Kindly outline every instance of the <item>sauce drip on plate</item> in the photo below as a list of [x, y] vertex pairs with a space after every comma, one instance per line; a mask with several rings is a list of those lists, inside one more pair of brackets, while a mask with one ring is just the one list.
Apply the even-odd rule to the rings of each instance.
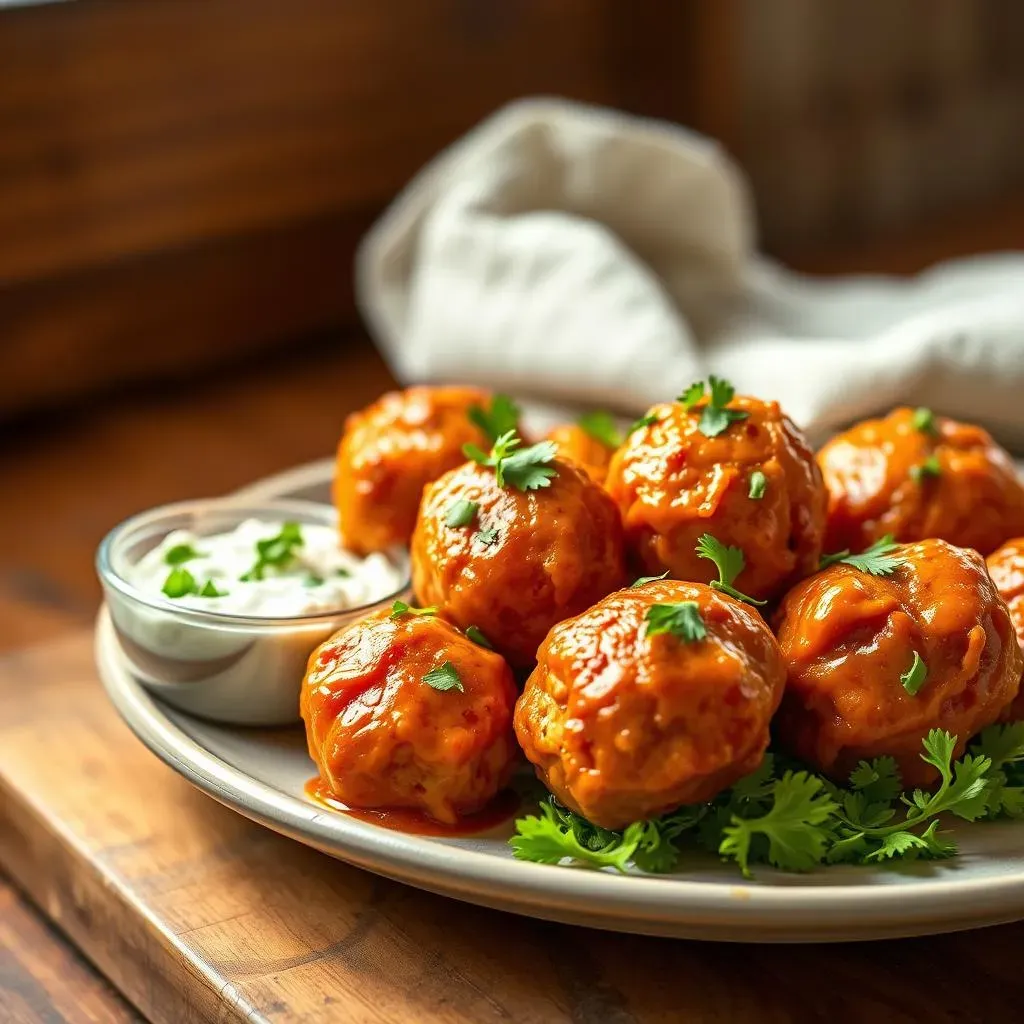
[[465, 836], [483, 833], [495, 828], [515, 816], [521, 804], [520, 794], [510, 789], [503, 790], [480, 811], [462, 818], [454, 824], [442, 823], [419, 810], [411, 808], [384, 808], [366, 809], [350, 808], [333, 796], [323, 780], [317, 777], [308, 781], [303, 789], [310, 798], [334, 810], [348, 815], [358, 820], [396, 831], [413, 834], [443, 837]]

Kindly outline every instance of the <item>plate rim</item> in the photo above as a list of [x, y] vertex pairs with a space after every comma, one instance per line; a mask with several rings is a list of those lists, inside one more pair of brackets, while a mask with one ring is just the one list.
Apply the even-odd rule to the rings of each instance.
[[[108, 609], [100, 608], [95, 631], [96, 662], [105, 691], [121, 718], [148, 749], [199, 789], [257, 823], [356, 866], [454, 898], [542, 918], [630, 932], [731, 941], [843, 941], [940, 933], [1024, 919], [1024, 869], [982, 878], [910, 879], [881, 884], [761, 885], [738, 876], [734, 885], [668, 876], [623, 875], [583, 868], [573, 869], [513, 860], [423, 837], [398, 833], [332, 812], [281, 791], [241, 771], [195, 741], [162, 711], [162, 705], [130, 674], [120, 655]], [[331, 480], [332, 460], [323, 458], [256, 482], [236, 493], [248, 498], [278, 496], [296, 488], [320, 485]]]

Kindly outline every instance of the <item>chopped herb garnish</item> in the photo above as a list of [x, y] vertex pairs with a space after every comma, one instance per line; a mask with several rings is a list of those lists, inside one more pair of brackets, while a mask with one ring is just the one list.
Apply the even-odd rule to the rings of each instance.
[[395, 600], [390, 614], [390, 618], [394, 619], [406, 614], [416, 616], [429, 616], [436, 615], [439, 610], [437, 606], [431, 606], [419, 608], [400, 600]]
[[263, 580], [268, 567], [280, 570], [288, 568], [295, 557], [295, 549], [302, 546], [304, 542], [299, 524], [294, 522], [285, 522], [277, 535], [256, 542], [257, 560], [249, 570], [240, 577], [241, 581]]
[[483, 432], [493, 445], [499, 437], [508, 432], [513, 432], [517, 429], [520, 410], [513, 400], [506, 395], [498, 393], [492, 397], [489, 408], [485, 409], [477, 405], [471, 406], [467, 413], [469, 420]]
[[760, 500], [764, 495], [767, 483], [767, 479], [764, 473], [760, 470], [756, 470], [750, 474], [748, 496], [754, 500]]
[[653, 413], [649, 413], [634, 421], [628, 428], [626, 433], [631, 434], [636, 430], [650, 426], [660, 422], [659, 416]]
[[648, 609], [645, 619], [647, 625], [646, 632], [648, 636], [669, 633], [683, 641], [692, 642], [704, 639], [706, 635], [706, 629], [697, 601], [688, 600], [676, 603], [654, 604]]
[[172, 570], [167, 577], [162, 588], [162, 593], [169, 598], [175, 599], [198, 593], [199, 589], [195, 577], [186, 569], [178, 567]]
[[164, 563], [170, 566], [178, 566], [186, 562], [203, 556], [203, 554], [195, 549], [190, 543], [184, 543], [173, 546], [164, 553]]
[[745, 566], [745, 556], [740, 548], [732, 546], [725, 546], [716, 537], [706, 533], [699, 540], [695, 550], [699, 557], [711, 560], [719, 571], [719, 580], [711, 580], [710, 587], [736, 599], [755, 606], [761, 606], [768, 603], [764, 600], [758, 600], [742, 593], [733, 586], [733, 582]]
[[478, 503], [465, 499], [458, 499], [449, 509], [445, 521], [446, 525], [453, 528], [465, 527], [469, 525], [475, 520], [479, 507]]
[[436, 690], [444, 692], [452, 690], [464, 691], [464, 686], [454, 665], [449, 661], [445, 661], [439, 666], [426, 673], [423, 677], [423, 682]]
[[550, 480], [557, 474], [557, 470], [549, 464], [556, 458], [557, 448], [553, 442], [543, 441], [524, 449], [520, 449], [521, 440], [513, 430], [499, 436], [488, 455], [471, 443], [463, 446], [463, 453], [471, 460], [482, 466], [494, 468], [497, 485], [504, 488], [507, 483], [524, 492], [550, 486]]
[[646, 576], [638, 578], [631, 586], [631, 589], [640, 587], [648, 583], [663, 580], [667, 578], [670, 570], [666, 570], [663, 574], [656, 576]]
[[937, 454], [932, 454], [921, 463], [910, 468], [910, 477], [914, 482], [920, 484], [925, 478], [934, 478], [940, 476], [942, 471], [940, 463]]
[[859, 570], [876, 576], [889, 575], [906, 562], [906, 557], [892, 554], [900, 545], [896, 543], [891, 535], [886, 535], [875, 542], [861, 554], [851, 555], [848, 549], [833, 554], [823, 555], [819, 563], [819, 571], [837, 563], [849, 564]]
[[218, 590], [212, 579], [208, 579], [198, 593], [198, 597], [213, 598], [227, 596], [227, 591]]
[[553, 796], [544, 799], [537, 814], [519, 818], [511, 844], [515, 858], [549, 864], [579, 863], [625, 871], [629, 865], [646, 872], [668, 872], [677, 865], [684, 840], [734, 862], [747, 878], [755, 864], [768, 864], [785, 871], [804, 871], [834, 863], [869, 864], [892, 860], [937, 859], [954, 856], [957, 847], [939, 829], [939, 816], [948, 813], [965, 820], [1024, 817], [1024, 794], [1020, 774], [1024, 767], [1024, 723], [986, 728], [963, 759], [952, 761], [958, 739], [943, 730], [933, 729], [922, 742], [921, 760], [938, 770], [942, 783], [931, 793], [918, 789], [905, 795], [895, 760], [885, 756], [860, 762], [843, 788], [814, 772], [785, 768], [769, 753], [756, 771], [706, 804], [684, 807], [662, 818], [636, 822], [621, 831], [604, 829], [563, 807]]
[[323, 585], [325, 581], [323, 577], [314, 573], [310, 573], [304, 578], [303, 585], [307, 587], [315, 587]]
[[927, 667], [919, 653], [915, 650], [911, 667], [905, 672], [901, 674], [900, 680], [906, 692], [912, 696], [916, 695], [923, 686], [927, 678]]
[[340, 567], [335, 570], [335, 575], [339, 577], [346, 578], [350, 578], [351, 574], [350, 570]]
[[933, 436], [938, 436], [939, 432], [934, 413], [931, 409], [920, 407], [915, 410], [912, 419], [912, 426], [918, 431]]
[[466, 637], [478, 645], [490, 650], [494, 650], [493, 646], [481, 630], [476, 625], [471, 625], [466, 628], [465, 633]]
[[492, 528], [478, 531], [474, 536], [484, 544], [489, 546], [497, 542], [498, 538], [498, 531]]
[[623, 438], [612, 415], [605, 411], [593, 411], [579, 417], [577, 424], [587, 434], [608, 448], [618, 448], [623, 442]]

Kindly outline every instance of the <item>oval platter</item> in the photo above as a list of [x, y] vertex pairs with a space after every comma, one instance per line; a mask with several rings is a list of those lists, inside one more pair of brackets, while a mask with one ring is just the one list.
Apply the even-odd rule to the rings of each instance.
[[[538, 918], [621, 931], [705, 940], [759, 942], [850, 941], [939, 933], [1024, 919], [1024, 821], [951, 827], [962, 850], [956, 859], [897, 868], [832, 867], [801, 876], [759, 868], [753, 880], [745, 881], [735, 868], [696, 854], [685, 859], [680, 870], [668, 876], [628, 875], [582, 868], [555, 867], [516, 861], [507, 844], [511, 823], [482, 835], [455, 838], [408, 835], [364, 822], [315, 804], [304, 795], [304, 784], [316, 774], [300, 727], [271, 730], [225, 726], [195, 718], [167, 706], [147, 692], [123, 665], [106, 611], [101, 610], [96, 629], [97, 664], [109, 697], [135, 735], [168, 765], [210, 796], [258, 823], [355, 866], [450, 897]], [[332, 462], [325, 460], [292, 470], [244, 489], [245, 498], [291, 497], [328, 502]]]

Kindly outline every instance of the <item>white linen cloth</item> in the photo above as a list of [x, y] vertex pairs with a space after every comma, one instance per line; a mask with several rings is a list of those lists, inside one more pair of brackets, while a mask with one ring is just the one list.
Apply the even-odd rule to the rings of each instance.
[[855, 419], [906, 402], [988, 425], [1007, 443], [1024, 444], [1024, 254], [993, 255], [946, 263], [914, 278], [851, 277], [815, 280], [789, 271], [757, 254], [749, 191], [741, 172], [715, 143], [680, 127], [558, 100], [535, 99], [505, 107], [435, 159], [403, 191], [365, 238], [357, 258], [357, 295], [362, 311], [397, 376], [404, 381], [458, 381], [494, 387], [528, 399], [638, 413], [712, 371], [731, 380], [740, 392], [777, 399], [795, 420], [818, 436]]

